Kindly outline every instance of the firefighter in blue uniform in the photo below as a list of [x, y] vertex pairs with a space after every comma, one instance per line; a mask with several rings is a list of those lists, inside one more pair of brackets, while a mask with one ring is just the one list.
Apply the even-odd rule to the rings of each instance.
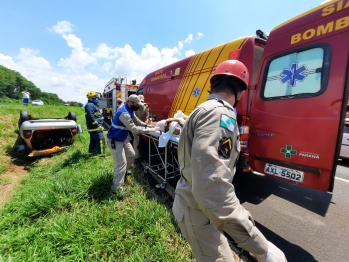
[[102, 115], [97, 105], [98, 105], [97, 93], [94, 91], [89, 91], [87, 94], [88, 101], [84, 108], [85, 108], [85, 114], [87, 129], [90, 135], [89, 154], [96, 154], [100, 156], [105, 156], [105, 150], [102, 153], [102, 149], [105, 149], [105, 142], [103, 131], [104, 129], [102, 125], [103, 121]]
[[115, 164], [114, 169], [114, 175], [112, 188], [111, 188], [114, 193], [119, 193], [124, 194], [124, 190], [122, 188], [126, 171], [133, 163], [135, 159], [135, 153], [130, 141], [129, 131], [131, 131], [134, 135], [147, 133], [152, 131], [156, 131], [157, 129], [138, 119], [135, 113], [143, 104], [137, 95], [130, 95], [124, 106], [120, 107], [115, 114], [107, 135], [109, 148]]

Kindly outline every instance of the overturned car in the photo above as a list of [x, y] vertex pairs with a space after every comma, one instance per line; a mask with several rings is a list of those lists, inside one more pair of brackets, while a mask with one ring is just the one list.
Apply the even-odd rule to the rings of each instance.
[[81, 132], [81, 127], [76, 122], [76, 114], [73, 112], [69, 112], [68, 115], [62, 118], [33, 118], [26, 110], [21, 110], [18, 125], [20, 137], [25, 141], [25, 145], [22, 145], [20, 150], [28, 152], [30, 157], [35, 157], [52, 154], [72, 145], [76, 134]]

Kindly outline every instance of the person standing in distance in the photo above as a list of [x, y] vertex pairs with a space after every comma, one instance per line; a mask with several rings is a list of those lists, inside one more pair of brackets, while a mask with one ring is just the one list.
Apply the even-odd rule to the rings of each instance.
[[30, 93], [26, 90], [25, 90], [21, 92], [23, 96], [23, 104], [24, 106], [28, 106], [30, 95]]
[[124, 194], [125, 192], [122, 188], [124, 184], [124, 179], [126, 172], [132, 165], [135, 159], [135, 153], [130, 141], [129, 130], [134, 134], [143, 134], [157, 130], [156, 128], [147, 126], [147, 124], [139, 119], [135, 115], [135, 113], [143, 104], [137, 95], [130, 95], [124, 106], [120, 107], [114, 116], [109, 130], [107, 135], [108, 141], [108, 146], [110, 149], [114, 162], [114, 173], [113, 184], [111, 189], [113, 193], [119, 193]]
[[105, 148], [105, 141], [103, 131], [104, 129], [102, 125], [103, 123], [103, 117], [97, 105], [98, 105], [97, 93], [94, 91], [88, 91], [87, 96], [88, 100], [84, 108], [85, 110], [85, 117], [86, 121], [87, 129], [90, 135], [90, 140], [88, 152], [91, 154], [96, 154], [99, 156], [105, 156], [105, 152], [102, 152], [102, 148]]
[[178, 157], [181, 173], [181, 177], [177, 183], [172, 211], [182, 233], [190, 245], [195, 259], [201, 262], [226, 261], [235, 261], [227, 239], [224, 234], [228, 235], [242, 248], [255, 255], [259, 262], [286, 262], [283, 252], [265, 238], [263, 234], [258, 230], [251, 215], [240, 203], [236, 195], [232, 181], [240, 149], [239, 133], [234, 108], [248, 85], [249, 79], [248, 70], [244, 64], [236, 60], [227, 60], [218, 65], [210, 79], [211, 91], [207, 101], [195, 108], [186, 121], [181, 134], [178, 147]]

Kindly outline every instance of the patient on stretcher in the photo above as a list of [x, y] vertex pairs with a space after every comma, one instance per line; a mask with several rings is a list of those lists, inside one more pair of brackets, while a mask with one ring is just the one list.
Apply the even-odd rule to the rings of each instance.
[[155, 125], [161, 132], [161, 134], [159, 138], [159, 147], [165, 147], [172, 136], [179, 136], [183, 127], [186, 121], [182, 118], [170, 118], [164, 120], [158, 121]]

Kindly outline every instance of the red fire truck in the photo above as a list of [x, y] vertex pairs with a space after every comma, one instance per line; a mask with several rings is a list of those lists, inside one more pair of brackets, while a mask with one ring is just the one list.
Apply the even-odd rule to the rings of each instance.
[[[334, 0], [317, 7], [275, 27], [268, 37], [258, 30], [257, 37], [244, 37], [202, 52], [157, 70], [147, 75], [138, 87], [138, 94], [143, 94], [152, 114], [158, 120], [172, 117], [179, 109], [188, 116], [194, 108], [208, 98], [210, 85], [208, 80], [218, 64], [227, 59], [238, 59], [248, 67], [250, 74], [249, 86], [237, 108], [241, 136], [242, 148], [241, 158], [247, 160], [253, 171], [282, 180], [323, 191], [332, 191], [344, 125], [349, 85], [349, 0]], [[247, 163], [242, 163], [242, 167], [248, 169]], [[145, 167], [151, 171], [151, 166]]]
[[115, 112], [116, 104], [116, 99], [120, 99], [125, 102], [129, 96], [137, 93], [138, 86], [135, 80], [131, 80], [129, 85], [126, 77], [116, 77], [118, 78], [113, 78], [105, 85], [103, 93], [100, 93], [98, 104], [104, 115], [104, 123], [110, 126], [112, 116]]

